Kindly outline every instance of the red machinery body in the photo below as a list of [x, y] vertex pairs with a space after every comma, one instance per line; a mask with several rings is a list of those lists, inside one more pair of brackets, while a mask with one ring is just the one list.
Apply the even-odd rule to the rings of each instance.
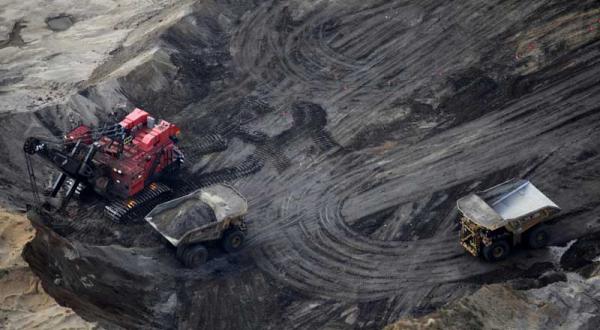
[[[124, 198], [131, 197], [142, 191], [152, 178], [160, 174], [170, 166], [180, 162], [182, 155], [175, 143], [180, 131], [175, 125], [163, 120], [156, 120], [143, 110], [136, 108], [122, 120], [119, 124], [127, 134], [121, 138], [112, 138], [105, 135], [95, 142], [98, 150], [93, 159], [94, 166], [105, 169], [103, 175], [95, 178], [95, 182], [90, 182], [98, 193]], [[93, 143], [89, 133], [91, 129], [85, 126], [81, 126], [68, 133], [66, 139], [72, 141], [79, 140], [87, 145]]]

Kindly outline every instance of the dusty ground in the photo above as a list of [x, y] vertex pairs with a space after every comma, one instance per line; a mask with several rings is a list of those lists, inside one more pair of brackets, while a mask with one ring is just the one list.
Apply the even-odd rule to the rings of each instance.
[[[596, 1], [480, 1], [455, 2], [321, 1], [200, 1], [190, 6], [177, 4], [130, 29], [135, 38], [106, 53], [81, 84], [65, 84], [65, 101], [51, 108], [42, 104], [28, 111], [4, 113], [2, 121], [16, 133], [3, 138], [2, 199], [19, 206], [27, 201], [20, 148], [26, 130], [57, 136], [77, 122], [96, 123], [110, 119], [108, 114], [121, 104], [140, 106], [183, 127], [182, 147], [193, 148], [208, 133], [220, 133], [231, 141], [228, 151], [204, 159], [190, 155], [187, 169], [179, 180], [167, 182], [181, 194], [207, 184], [228, 180], [250, 200], [248, 247], [238, 254], [229, 256], [215, 251], [213, 261], [198, 271], [183, 270], [157, 236], [144, 224], [115, 225], [102, 218], [100, 201], [72, 204], [66, 216], [32, 218], [39, 233], [23, 254], [50, 294], [88, 319], [128, 328], [203, 327], [219, 329], [240, 328], [380, 328], [405, 316], [419, 316], [475, 291], [483, 284], [537, 277], [560, 263], [553, 250], [519, 251], [509, 262], [486, 264], [465, 254], [457, 244], [454, 201], [462, 195], [516, 176], [530, 179], [564, 209], [553, 225], [553, 244], [560, 245], [599, 229], [600, 171], [600, 102], [600, 7]], [[16, 109], [21, 103], [17, 83], [9, 81], [1, 98]], [[0, 51], [16, 53], [34, 45], [12, 41]], [[11, 75], [19, 71], [12, 65], [6, 69]]]
[[0, 13], [0, 62], [2, 66], [0, 80], [0, 111], [4, 113], [30, 111], [43, 107], [58, 106], [67, 102], [73, 89], [85, 83], [95, 68], [103, 62], [109, 54], [119, 48], [140, 42], [139, 27], [145, 34], [149, 34], [169, 23], [168, 19], [160, 22], [152, 21], [153, 17], [159, 15], [176, 18], [186, 13], [185, 1], [178, 2], [177, 12], [166, 14], [172, 7], [173, 1], [165, 0], [147, 0], [125, 1], [118, 0], [100, 1], [89, 0], [79, 1], [60, 0], [48, 2], [7, 0], [3, 2], [3, 9]]
[[47, 295], [41, 286], [40, 280], [34, 275], [21, 257], [21, 251], [24, 245], [33, 238], [34, 231], [29, 222], [22, 214], [11, 213], [0, 209], [0, 329], [46, 329], [50, 330], [59, 329], [99, 329], [96, 325], [83, 320], [70, 309], [58, 305], [53, 298]]

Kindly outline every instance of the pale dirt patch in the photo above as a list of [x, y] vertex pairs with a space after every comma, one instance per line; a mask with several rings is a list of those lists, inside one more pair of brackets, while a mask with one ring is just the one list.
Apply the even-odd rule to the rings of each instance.
[[21, 256], [21, 252], [25, 244], [33, 238], [34, 231], [29, 222], [23, 215], [8, 212], [0, 208], [0, 329], [100, 329], [93, 323], [87, 322], [75, 314], [71, 309], [60, 306], [49, 296], [44, 291], [39, 280], [31, 271]]

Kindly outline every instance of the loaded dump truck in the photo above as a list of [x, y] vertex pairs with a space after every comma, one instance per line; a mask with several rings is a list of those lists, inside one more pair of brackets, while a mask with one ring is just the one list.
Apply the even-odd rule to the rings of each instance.
[[513, 179], [484, 191], [470, 194], [458, 200], [457, 205], [460, 215], [460, 231], [459, 236], [461, 245], [471, 254], [475, 256], [480, 256], [489, 261], [498, 261], [506, 258], [514, 246], [524, 243], [531, 248], [542, 248], [549, 242], [549, 234], [543, 223], [561, 210], [558, 206], [540, 191], [530, 182], [526, 180]]
[[208, 255], [207, 245], [214, 242], [219, 243], [226, 252], [235, 252], [241, 249], [244, 241], [246, 229], [244, 218], [247, 212], [247, 201], [238, 191], [229, 186], [221, 184], [199, 189], [185, 196], [157, 205], [144, 219], [173, 246], [177, 249], [177, 257], [187, 268], [194, 268], [206, 262]]

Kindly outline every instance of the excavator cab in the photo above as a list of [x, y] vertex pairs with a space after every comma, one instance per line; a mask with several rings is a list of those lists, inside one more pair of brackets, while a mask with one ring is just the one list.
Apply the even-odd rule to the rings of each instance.
[[67, 181], [71, 182], [61, 207], [67, 204], [81, 184], [92, 187], [95, 192], [109, 200], [106, 210], [111, 219], [118, 221], [132, 212], [159, 197], [170, 192], [170, 188], [156, 182], [166, 170], [177, 169], [183, 160], [183, 155], [174, 142], [180, 128], [164, 120], [157, 121], [145, 111], [136, 108], [119, 123], [105, 126], [99, 129], [94, 129], [81, 125], [65, 135], [62, 145], [33, 137], [27, 139], [24, 146], [34, 196], [37, 196], [34, 173], [28, 156], [35, 154], [39, 155], [61, 172], [52, 186], [49, 197], [55, 197]]

